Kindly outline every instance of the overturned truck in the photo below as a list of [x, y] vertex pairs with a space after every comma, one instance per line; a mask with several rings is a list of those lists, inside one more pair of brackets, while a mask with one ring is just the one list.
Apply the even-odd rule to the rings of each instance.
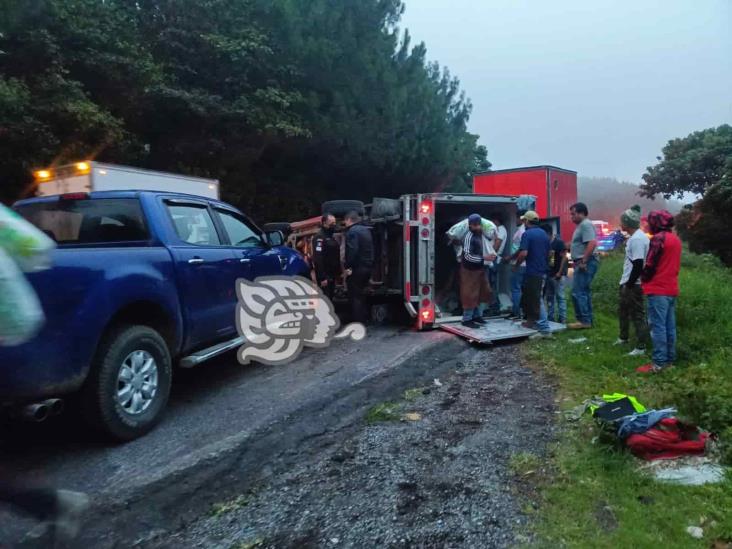
[[[341, 243], [341, 253], [343, 258], [345, 245], [342, 217], [345, 212], [340, 206], [349, 203], [352, 209], [361, 210], [365, 223], [372, 232], [375, 248], [375, 261], [368, 292], [373, 320], [378, 323], [406, 309], [418, 329], [441, 328], [476, 342], [485, 343], [531, 335], [535, 332], [502, 316], [490, 318], [485, 326], [477, 329], [467, 328], [461, 325], [458, 280], [459, 265], [453, 248], [446, 235], [451, 226], [475, 212], [488, 219], [497, 214], [502, 218], [510, 236], [516, 229], [518, 202], [528, 200], [533, 202], [533, 197], [440, 193], [403, 195], [398, 199], [375, 198], [371, 204], [366, 205], [352, 201], [336, 201], [323, 204], [323, 213], [334, 213], [338, 222], [336, 237]], [[288, 243], [306, 254], [311, 254], [310, 239], [318, 230], [320, 216], [292, 223]], [[507, 308], [510, 304], [510, 265], [502, 262], [499, 266], [499, 283], [496, 289], [502, 307]], [[336, 294], [336, 300], [345, 298], [344, 282], [340, 281]], [[558, 232], [558, 218], [549, 220]]]

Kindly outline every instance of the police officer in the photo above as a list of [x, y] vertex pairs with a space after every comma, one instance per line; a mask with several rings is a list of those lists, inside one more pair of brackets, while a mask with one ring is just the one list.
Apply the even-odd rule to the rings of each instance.
[[371, 232], [366, 226], [362, 224], [360, 215], [354, 210], [345, 215], [345, 224], [347, 228], [345, 262], [349, 300], [351, 304], [353, 320], [357, 322], [367, 323], [368, 317], [364, 296], [364, 292], [369, 282], [374, 262], [374, 247]]
[[313, 238], [312, 247], [315, 278], [316, 282], [329, 299], [333, 299], [336, 284], [336, 280], [341, 274], [340, 245], [338, 241], [334, 238], [336, 221], [335, 217], [331, 214], [327, 213], [322, 216], [321, 223], [321, 229]]

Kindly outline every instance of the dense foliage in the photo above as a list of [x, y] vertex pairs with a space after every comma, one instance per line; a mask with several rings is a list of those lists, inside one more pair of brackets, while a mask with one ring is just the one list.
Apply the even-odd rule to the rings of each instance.
[[659, 164], [649, 168], [644, 176], [643, 195], [651, 197], [659, 193], [667, 197], [674, 195], [682, 196], [686, 192], [701, 194], [701, 199], [681, 212], [676, 220], [679, 233], [689, 244], [691, 250], [700, 253], [712, 252], [726, 264], [732, 267], [732, 241], [728, 237], [732, 224], [729, 214], [732, 207], [732, 125], [723, 125], [718, 127], [695, 132], [685, 138], [671, 140], [663, 149], [664, 158], [659, 157]]
[[693, 205], [686, 208], [677, 216], [676, 221], [677, 230], [682, 238], [687, 241], [691, 250], [697, 253], [712, 253], [716, 255], [727, 265], [732, 267], [732, 239], [728, 236], [732, 225], [729, 214], [732, 210], [732, 177], [721, 182], [710, 186], [703, 198]]
[[0, 171], [3, 175], [0, 199], [13, 200], [28, 189], [32, 168], [86, 158], [220, 178], [225, 197], [262, 220], [287, 219], [316, 212], [318, 203], [325, 198], [368, 198], [439, 189], [467, 190], [471, 171], [487, 169], [486, 151], [465, 128], [472, 106], [448, 71], [428, 62], [424, 44], [412, 45], [408, 34], [397, 28], [404, 7], [400, 0], [29, 0], [23, 2], [0, 1]]
[[657, 157], [659, 161], [657, 165], [649, 167], [643, 177], [645, 183], [641, 187], [644, 195], [650, 197], [660, 194], [668, 198], [675, 196], [682, 197], [686, 193], [704, 194], [711, 186], [719, 183], [726, 174], [728, 178], [732, 175], [732, 126], [726, 124], [715, 128], [711, 128], [695, 132], [684, 138], [671, 139], [663, 149], [663, 157]]

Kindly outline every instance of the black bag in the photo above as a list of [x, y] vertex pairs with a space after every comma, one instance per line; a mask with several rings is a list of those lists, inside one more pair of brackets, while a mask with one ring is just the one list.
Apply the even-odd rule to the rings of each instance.
[[608, 422], [614, 422], [623, 417], [632, 415], [637, 412], [629, 398], [625, 397], [616, 401], [605, 404], [596, 409], [593, 415], [596, 418]]

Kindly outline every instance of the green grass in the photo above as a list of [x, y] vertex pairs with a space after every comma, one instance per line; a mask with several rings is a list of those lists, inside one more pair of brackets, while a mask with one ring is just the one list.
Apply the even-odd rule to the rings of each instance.
[[412, 402], [423, 396], [425, 389], [424, 387], [414, 387], [416, 388], [407, 389], [403, 394], [403, 400], [408, 402]]
[[536, 473], [541, 467], [541, 461], [538, 455], [528, 452], [520, 452], [522, 453], [513, 454], [509, 460], [509, 469], [514, 476], [525, 477]]
[[[558, 381], [558, 402], [561, 409], [570, 409], [591, 396], [616, 391], [633, 395], [650, 408], [677, 406], [681, 415], [720, 435], [725, 461], [732, 462], [732, 377], [729, 364], [732, 360], [732, 271], [721, 266], [714, 258], [686, 253], [682, 264], [681, 291], [677, 312], [679, 351], [675, 369], [656, 376], [641, 376], [633, 370], [644, 361], [625, 356], [626, 349], [611, 346], [617, 337], [616, 296], [622, 261], [620, 257], [609, 257], [603, 261], [593, 286], [596, 327], [592, 330], [560, 333], [556, 339], [537, 341], [528, 346], [527, 355], [531, 362], [551, 372]], [[732, 479], [715, 486], [689, 487], [661, 484], [636, 472], [637, 460], [602, 436], [590, 418], [569, 425], [553, 450], [554, 474], [541, 487], [542, 501], [537, 528], [541, 547], [708, 547], [716, 540], [732, 540]], [[694, 540], [685, 531], [686, 527], [703, 525], [705, 536], [703, 540]], [[573, 344], [567, 340], [587, 336], [585, 343]]]
[[401, 417], [401, 404], [394, 402], [385, 402], [376, 405], [369, 409], [366, 414], [365, 419], [368, 424], [391, 421], [398, 421]]
[[218, 517], [243, 508], [249, 504], [250, 498], [246, 495], [240, 495], [235, 498], [227, 502], [217, 503], [213, 504], [210, 512], [211, 516]]

